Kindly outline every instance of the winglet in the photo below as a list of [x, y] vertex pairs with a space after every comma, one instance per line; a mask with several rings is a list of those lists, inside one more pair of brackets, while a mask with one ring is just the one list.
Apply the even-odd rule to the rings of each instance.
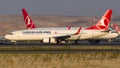
[[117, 32], [120, 32], [119, 27], [118, 28], [117, 24], [113, 24], [114, 28]]
[[67, 29], [70, 30], [71, 28], [71, 26], [68, 26]]
[[32, 20], [28, 14], [26, 10], [27, 9], [22, 8], [22, 11], [25, 23], [26, 23], [26, 29], [31, 29], [36, 28], [36, 27]]
[[75, 34], [76, 35], [78, 35], [80, 32], [81, 31], [81, 27], [80, 27]]

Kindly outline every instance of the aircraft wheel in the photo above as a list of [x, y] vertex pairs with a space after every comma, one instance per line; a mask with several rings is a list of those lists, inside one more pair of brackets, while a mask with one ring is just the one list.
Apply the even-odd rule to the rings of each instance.
[[88, 41], [92, 44], [99, 44], [100, 40], [90, 40]]

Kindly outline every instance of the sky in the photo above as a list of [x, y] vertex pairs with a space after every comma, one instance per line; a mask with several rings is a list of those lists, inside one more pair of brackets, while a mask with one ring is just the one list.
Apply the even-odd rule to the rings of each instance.
[[99, 16], [103, 15], [106, 10], [109, 9], [113, 9], [113, 14], [116, 15], [120, 15], [120, 0], [0, 0], [0, 14], [21, 14], [21, 10], [22, 8], [26, 8], [28, 12], [32, 15], [36, 14], [41, 15], [54, 15], [69, 16]]

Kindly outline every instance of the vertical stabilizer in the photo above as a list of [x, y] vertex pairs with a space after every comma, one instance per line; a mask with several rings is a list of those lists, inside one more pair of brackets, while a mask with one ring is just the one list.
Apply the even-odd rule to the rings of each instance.
[[110, 22], [112, 14], [112, 9], [108, 9], [110, 10], [107, 10], [98, 23], [93, 26], [86, 28], [87, 29], [100, 30], [108, 30], [108, 29]]
[[32, 20], [28, 14], [26, 10], [26, 9], [23, 8], [22, 11], [25, 23], [26, 23], [26, 29], [31, 29], [36, 28], [36, 27]]

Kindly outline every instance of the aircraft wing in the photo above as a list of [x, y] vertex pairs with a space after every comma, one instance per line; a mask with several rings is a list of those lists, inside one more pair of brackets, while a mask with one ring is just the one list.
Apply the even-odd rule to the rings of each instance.
[[65, 34], [59, 35], [59, 34], [55, 36], [52, 37], [54, 38], [59, 38], [57, 39], [64, 38], [69, 38], [71, 36], [80, 34], [81, 28], [81, 26], [77, 31], [76, 33], [69, 34]]
[[101, 31], [101, 34], [94, 36], [94, 38], [96, 38], [109, 34], [109, 32], [112, 30], [104, 30], [106, 31]]

